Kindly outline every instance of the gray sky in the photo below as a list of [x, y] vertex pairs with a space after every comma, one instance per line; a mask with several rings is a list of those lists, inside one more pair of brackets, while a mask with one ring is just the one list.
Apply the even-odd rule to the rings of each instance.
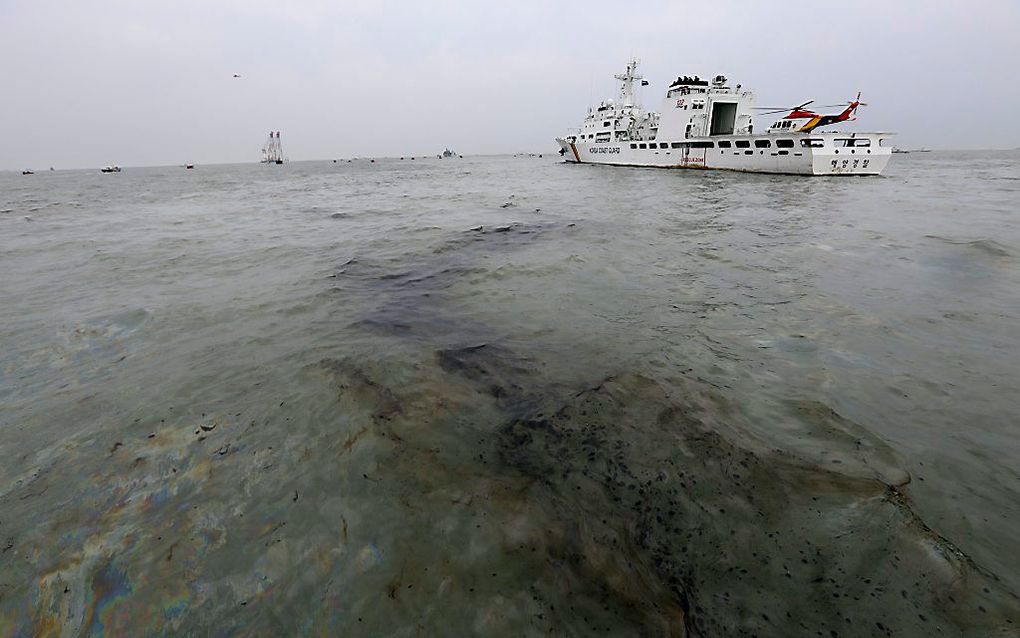
[[667, 82], [678, 75], [724, 75], [758, 92], [758, 104], [785, 106], [815, 98], [819, 104], [838, 103], [864, 91], [858, 130], [897, 130], [900, 145], [939, 148], [1014, 148], [1020, 146], [1020, 132], [1013, 109], [1020, 101], [1020, 1], [862, 0], [801, 3], [710, 0], [691, 2], [502, 1], [498, 2], [421, 1], [139, 0], [0, 0], [0, 120], [4, 125], [0, 168], [88, 167], [106, 164], [137, 165], [254, 161], [269, 129], [282, 130], [285, 154], [293, 160], [434, 153], [448, 146], [464, 154], [556, 150], [552, 138], [577, 125], [589, 104], [617, 92], [613, 75], [635, 54], [652, 86], [643, 89], [644, 106], [657, 109]]

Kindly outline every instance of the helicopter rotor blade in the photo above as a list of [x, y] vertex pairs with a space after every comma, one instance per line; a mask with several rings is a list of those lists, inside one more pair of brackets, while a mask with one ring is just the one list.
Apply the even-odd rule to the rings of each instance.
[[791, 107], [752, 107], [756, 110], [763, 110], [773, 112], [793, 111], [804, 108], [806, 106], [813, 103], [814, 101], [813, 99], [805, 102], [799, 105]]

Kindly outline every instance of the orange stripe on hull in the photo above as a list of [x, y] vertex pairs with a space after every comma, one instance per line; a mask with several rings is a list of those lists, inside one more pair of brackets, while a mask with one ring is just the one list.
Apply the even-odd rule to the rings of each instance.
[[581, 164], [581, 161], [578, 152], [574, 143], [571, 143], [570, 146], [576, 161]]

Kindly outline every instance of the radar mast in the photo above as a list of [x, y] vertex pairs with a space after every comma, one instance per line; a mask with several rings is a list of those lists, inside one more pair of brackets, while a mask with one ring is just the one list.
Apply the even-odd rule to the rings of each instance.
[[620, 94], [621, 103], [623, 107], [634, 107], [633, 86], [635, 80], [643, 80], [643, 77], [636, 72], [640, 61], [633, 57], [628, 64], [624, 73], [616, 74], [614, 77], [622, 82]]

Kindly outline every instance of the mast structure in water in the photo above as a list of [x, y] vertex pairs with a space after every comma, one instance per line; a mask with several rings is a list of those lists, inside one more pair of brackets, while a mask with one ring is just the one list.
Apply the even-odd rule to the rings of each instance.
[[262, 163], [273, 164], [283, 164], [283, 160], [282, 149], [279, 131], [275, 132], [270, 131], [268, 140], [262, 149]]

